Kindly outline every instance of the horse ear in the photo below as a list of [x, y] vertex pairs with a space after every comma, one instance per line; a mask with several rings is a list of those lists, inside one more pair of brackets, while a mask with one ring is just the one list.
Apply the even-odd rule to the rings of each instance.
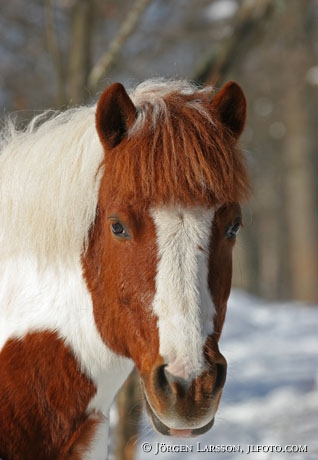
[[234, 82], [228, 82], [216, 95], [212, 102], [213, 105], [216, 109], [222, 122], [233, 134], [236, 140], [238, 139], [242, 132], [246, 121], [246, 99], [242, 90], [239, 85]]
[[121, 83], [114, 83], [104, 91], [99, 100], [97, 105], [96, 118], [96, 126], [100, 139], [106, 149], [111, 149], [120, 143], [127, 132], [134, 122], [136, 117], [136, 108], [128, 95], [124, 87]]

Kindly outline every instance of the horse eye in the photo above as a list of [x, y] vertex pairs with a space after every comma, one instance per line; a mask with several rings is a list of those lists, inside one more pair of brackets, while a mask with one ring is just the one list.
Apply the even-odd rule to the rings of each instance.
[[241, 226], [240, 222], [237, 221], [227, 229], [226, 233], [226, 237], [229, 239], [234, 239], [238, 234]]
[[119, 223], [121, 222], [116, 221], [111, 224], [111, 229], [113, 234], [116, 236], [124, 238], [128, 238], [130, 236], [123, 224]]

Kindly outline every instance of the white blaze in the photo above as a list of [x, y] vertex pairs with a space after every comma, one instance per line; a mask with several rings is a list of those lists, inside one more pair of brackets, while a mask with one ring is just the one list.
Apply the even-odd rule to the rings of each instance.
[[214, 308], [208, 286], [208, 268], [209, 244], [214, 210], [200, 207], [190, 208], [181, 208], [163, 207], [152, 211], [152, 215], [156, 226], [158, 251], [159, 259], [156, 280], [156, 290], [153, 307], [154, 311], [158, 318], [160, 347], [159, 351], [168, 365], [167, 369], [174, 375], [186, 378], [192, 378], [200, 373], [204, 368], [203, 347], [208, 335], [213, 332], [213, 324]]

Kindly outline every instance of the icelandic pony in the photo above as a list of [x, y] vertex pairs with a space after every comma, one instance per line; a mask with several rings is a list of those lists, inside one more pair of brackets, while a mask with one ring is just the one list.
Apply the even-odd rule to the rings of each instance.
[[165, 435], [190, 437], [204, 433], [212, 427], [226, 377], [226, 361], [218, 349], [231, 283], [233, 245], [241, 223], [240, 203], [247, 196], [248, 184], [245, 163], [237, 142], [245, 124], [246, 102], [242, 90], [233, 82], [226, 84], [213, 99], [211, 87], [200, 89], [184, 81], [155, 80], [142, 83], [129, 93], [118, 82], [105, 90], [96, 106], [75, 109], [48, 118], [36, 117], [24, 131], [18, 131], [11, 125], [3, 132], [0, 163], [0, 457], [5, 460], [106, 459], [110, 404], [134, 365], [140, 373], [148, 413], [156, 429]]

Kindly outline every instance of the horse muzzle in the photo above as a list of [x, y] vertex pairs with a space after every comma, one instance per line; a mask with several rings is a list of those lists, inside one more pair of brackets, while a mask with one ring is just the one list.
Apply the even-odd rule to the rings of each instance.
[[156, 363], [149, 374], [141, 376], [146, 402], [146, 409], [154, 427], [158, 432], [164, 435], [179, 437], [192, 437], [200, 435], [212, 428], [226, 378], [226, 360], [219, 351], [217, 345], [211, 335], [207, 340], [204, 350], [205, 368], [199, 375], [191, 379], [185, 379], [171, 374], [167, 369], [167, 365]]

